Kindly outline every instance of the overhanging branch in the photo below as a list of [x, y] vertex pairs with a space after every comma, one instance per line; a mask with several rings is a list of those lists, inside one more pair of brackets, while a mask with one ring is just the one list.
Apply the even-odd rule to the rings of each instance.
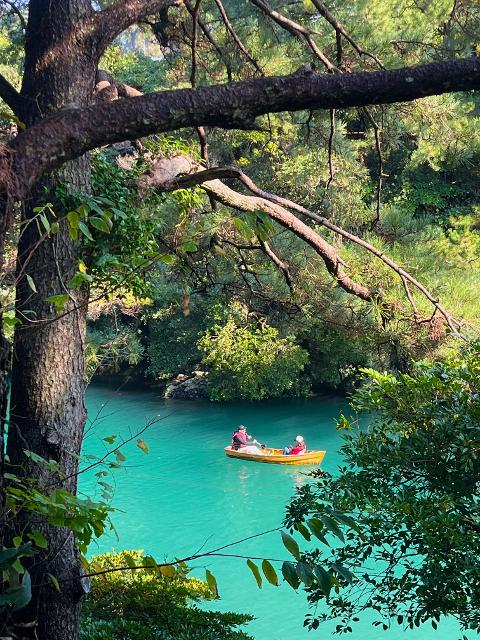
[[[325, 240], [314, 230], [281, 205], [261, 196], [243, 194], [232, 189], [216, 178], [201, 183], [201, 187], [216, 200], [228, 207], [247, 212], [263, 211], [274, 221], [300, 238], [311, 247], [323, 261], [328, 271], [341, 288], [365, 301], [370, 301], [375, 298], [375, 294], [365, 286], [353, 280], [345, 271], [346, 264], [337, 253], [334, 247]], [[210, 171], [202, 171], [202, 167], [190, 157], [181, 155], [170, 158], [161, 158], [154, 163], [150, 172], [139, 181], [142, 189], [154, 187], [164, 191], [174, 191], [184, 186], [186, 181], [197, 173], [204, 178]], [[271, 250], [268, 245], [263, 247], [269, 257], [286, 273], [286, 267]], [[184, 178], [180, 178], [181, 174], [189, 174]]]
[[93, 19], [93, 31], [92, 35], [97, 44], [98, 52], [102, 53], [105, 48], [120, 34], [132, 25], [149, 16], [169, 6], [180, 4], [180, 0], [117, 0], [116, 2], [102, 11], [94, 15]]
[[[92, 105], [84, 108], [62, 111], [21, 133], [10, 145], [15, 155], [15, 169], [25, 188], [30, 187], [45, 173], [94, 148], [119, 141], [136, 139], [149, 134], [202, 125], [244, 129], [253, 128], [255, 117], [269, 113], [310, 109], [327, 109], [411, 101], [425, 96], [480, 88], [480, 58], [445, 61], [395, 70], [346, 74], [319, 74], [312, 72], [301, 72], [286, 76], [268, 77], [213, 86], [159, 92], [112, 102]], [[0, 180], [0, 191], [4, 188]]]
[[[399, 276], [406, 290], [407, 298], [413, 310], [415, 323], [422, 324], [407, 284], [416, 288], [443, 317], [453, 334], [458, 334], [462, 324], [452, 316], [432, 293], [419, 281], [389, 257], [370, 243], [293, 201], [262, 190], [242, 171], [234, 167], [221, 167], [204, 170], [186, 156], [178, 156], [173, 159], [156, 161], [152, 173], [143, 179], [145, 186], [159, 185], [165, 192], [200, 185], [222, 203], [246, 211], [263, 210], [273, 219], [309, 244], [324, 261], [328, 271], [345, 291], [365, 300], [372, 300], [375, 296], [368, 288], [356, 282], [346, 275], [341, 266], [346, 266], [333, 247], [322, 238], [312, 229], [296, 218], [289, 210], [293, 210], [306, 216], [326, 228], [356, 244], [375, 256]], [[219, 178], [235, 178], [242, 182], [255, 197], [247, 196], [234, 191], [222, 183]]]

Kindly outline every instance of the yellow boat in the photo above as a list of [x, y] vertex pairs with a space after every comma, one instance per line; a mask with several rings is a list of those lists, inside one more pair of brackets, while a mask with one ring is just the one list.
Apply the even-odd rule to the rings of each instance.
[[233, 450], [231, 446], [226, 446], [225, 452], [228, 457], [237, 458], [244, 460], [273, 464], [300, 465], [312, 465], [319, 464], [323, 461], [326, 451], [312, 450], [300, 455], [287, 455], [283, 454], [283, 449], [268, 448], [262, 449], [262, 454], [245, 453], [237, 450]]

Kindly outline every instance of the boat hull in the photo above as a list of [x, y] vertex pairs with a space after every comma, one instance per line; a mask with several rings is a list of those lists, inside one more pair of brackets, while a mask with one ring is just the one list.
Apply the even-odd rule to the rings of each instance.
[[315, 450], [299, 455], [284, 455], [282, 449], [265, 448], [261, 454], [244, 453], [240, 451], [233, 450], [231, 446], [227, 446], [224, 451], [228, 457], [250, 461], [271, 464], [298, 465], [313, 465], [320, 464], [325, 457], [326, 451]]

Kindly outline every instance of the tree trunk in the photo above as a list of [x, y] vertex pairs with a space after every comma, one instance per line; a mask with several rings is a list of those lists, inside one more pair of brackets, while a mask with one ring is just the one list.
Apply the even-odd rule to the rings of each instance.
[[[69, 237], [67, 223], [61, 222], [58, 233], [48, 236], [33, 208], [46, 202], [53, 202], [56, 209], [54, 189], [61, 182], [68, 190], [88, 192], [90, 177], [88, 156], [84, 156], [66, 165], [59, 174], [49, 177], [48, 181], [34, 187], [24, 205], [22, 230], [17, 259], [17, 317], [22, 321], [15, 333], [12, 370], [11, 418], [7, 446], [10, 462], [18, 476], [34, 478], [47, 493], [59, 487], [75, 493], [78, 461], [86, 416], [84, 404], [84, 363], [83, 359], [87, 293], [79, 290], [69, 291], [67, 283], [77, 270], [80, 245]], [[81, 50], [72, 32], [76, 22], [92, 10], [88, 0], [34, 0], [30, 4], [22, 94], [28, 101], [22, 118], [29, 126], [72, 102], [84, 107], [91, 100], [97, 63], [94, 52], [83, 44]], [[81, 572], [72, 532], [40, 522], [33, 527], [43, 532], [49, 543], [48, 548], [33, 559], [31, 568], [33, 597], [30, 605], [18, 612], [17, 623], [22, 626], [22, 634], [41, 640], [76, 640], [82, 590]], [[58, 462], [64, 469], [68, 480], [61, 482], [57, 474], [33, 462], [22, 453], [26, 449]], [[68, 294], [70, 298], [65, 308], [69, 313], [58, 317], [53, 304], [45, 301], [49, 296]], [[60, 595], [54, 590], [47, 573], [66, 579]], [[29, 526], [27, 513], [18, 525]]]

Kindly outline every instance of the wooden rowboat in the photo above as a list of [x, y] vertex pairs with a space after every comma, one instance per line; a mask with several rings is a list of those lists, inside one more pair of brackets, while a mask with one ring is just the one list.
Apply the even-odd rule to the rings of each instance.
[[283, 449], [267, 448], [263, 449], [261, 454], [244, 453], [244, 452], [233, 450], [231, 446], [227, 446], [224, 451], [228, 457], [237, 458], [244, 460], [273, 464], [300, 465], [312, 465], [319, 464], [323, 461], [326, 451], [314, 450], [306, 452], [308, 453], [297, 455], [283, 455]]

